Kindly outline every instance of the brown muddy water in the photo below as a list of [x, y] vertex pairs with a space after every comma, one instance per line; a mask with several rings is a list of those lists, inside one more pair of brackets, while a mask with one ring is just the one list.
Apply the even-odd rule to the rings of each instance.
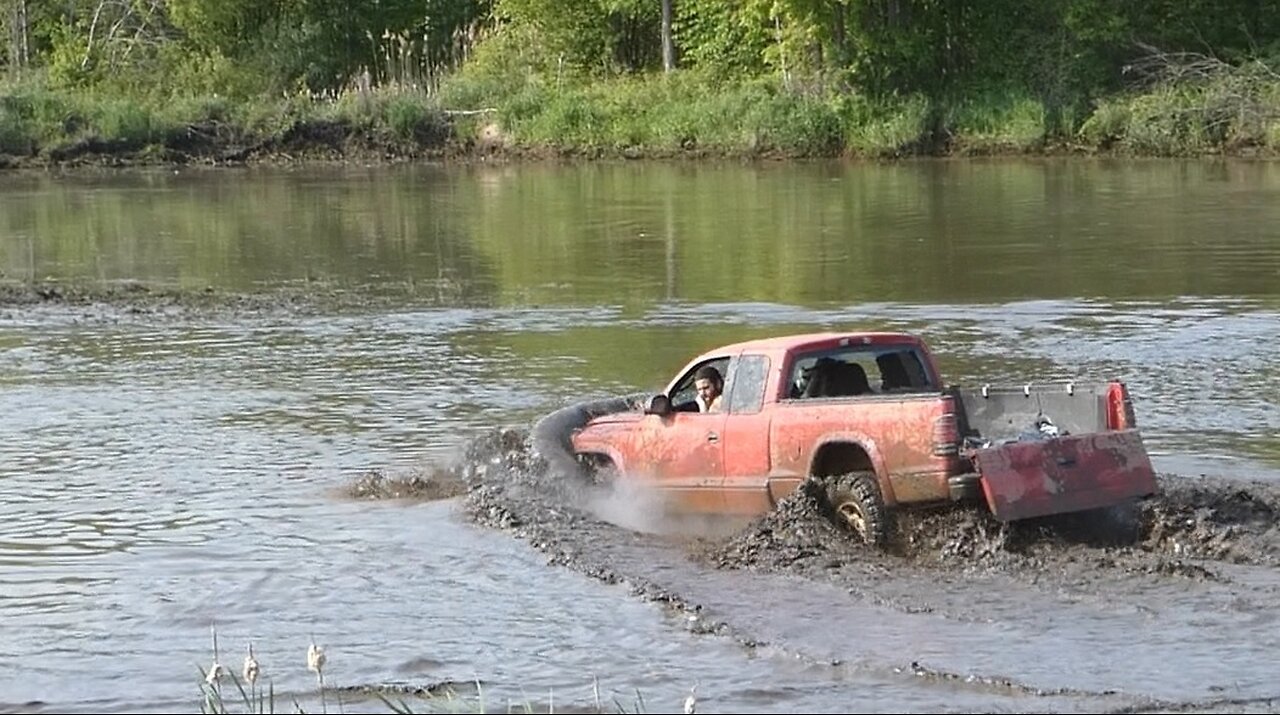
[[[486, 707], [676, 711], [696, 683], [699, 711], [1272, 711], [1279, 696], [1280, 600], [1280, 164], [1059, 160], [896, 164], [629, 164], [178, 171], [0, 176], [0, 711], [195, 711], [215, 625], [223, 662], [236, 669], [250, 640], [283, 703], [319, 709], [304, 653], [312, 639], [326, 647], [331, 710], [386, 710], [363, 691], [455, 683], [461, 698], [482, 697]], [[1003, 530], [971, 512], [909, 514], [890, 553], [870, 553], [836, 534], [802, 491], [762, 523], [683, 525], [644, 510], [644, 495], [570, 494], [529, 455], [524, 436], [537, 417], [575, 401], [656, 389], [693, 354], [727, 340], [828, 327], [919, 331], [958, 384], [1113, 376], [1128, 383], [1165, 492], [1138, 510], [1136, 532], [1113, 539], [1099, 524], [1031, 524]]]

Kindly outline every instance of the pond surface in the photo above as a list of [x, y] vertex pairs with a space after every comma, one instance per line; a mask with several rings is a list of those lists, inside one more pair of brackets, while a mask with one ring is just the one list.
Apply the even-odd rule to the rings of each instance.
[[[313, 638], [328, 650], [327, 684], [480, 680], [488, 708], [552, 700], [557, 710], [601, 700], [634, 710], [637, 689], [651, 712], [676, 708], [696, 681], [702, 711], [896, 710], [1093, 709], [1094, 703], [911, 677], [884, 649], [868, 648], [854, 669], [815, 666], [836, 647], [814, 633], [808, 659], [691, 632], [683, 617], [633, 597], [628, 590], [555, 567], [525, 543], [466, 522], [453, 503], [355, 502], [342, 488], [370, 468], [402, 475], [453, 459], [472, 436], [495, 426], [522, 425], [567, 402], [658, 388], [693, 355], [723, 342], [812, 329], [903, 329], [925, 336], [951, 382], [970, 384], [1115, 377], [1128, 383], [1153, 461], [1162, 472], [1280, 481], [1280, 164], [1239, 162], [1115, 162], [1086, 160], [940, 161], [894, 164], [623, 164], [204, 170], [0, 176], [0, 280], [140, 284], [195, 293], [367, 295], [332, 310], [154, 310], [59, 303], [0, 306], [0, 656], [0, 709], [75, 711], [198, 709], [200, 671], [210, 663], [210, 627], [216, 625], [222, 661], [237, 667], [249, 640], [282, 699], [314, 697], [304, 651]], [[1264, 678], [1272, 643], [1239, 646], [1191, 692], [1176, 678], [1102, 681], [1091, 671], [1034, 675], [1038, 689], [1135, 689], [1141, 697], [1182, 698]], [[993, 626], [941, 628], [911, 640], [928, 652], [990, 647]], [[761, 613], [787, 607], [787, 586], [761, 578]], [[703, 598], [751, 625], [750, 603], [724, 596]], [[1025, 649], [984, 659], [1003, 671], [1035, 657]], [[752, 589], [750, 579], [723, 577], [725, 588]], [[694, 581], [672, 556], [671, 580]], [[1192, 651], [1186, 667], [1206, 668], [1204, 651]], [[1072, 632], [1067, 612], [1049, 630]], [[1153, 648], [1144, 666], [1165, 667]]]

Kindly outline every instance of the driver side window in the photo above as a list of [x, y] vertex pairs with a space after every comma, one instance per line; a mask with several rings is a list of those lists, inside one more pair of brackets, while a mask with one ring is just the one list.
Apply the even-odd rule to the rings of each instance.
[[670, 395], [673, 410], [679, 412], [698, 412], [699, 408], [695, 384], [696, 376], [699, 370], [708, 366], [713, 368], [721, 375], [724, 387], [723, 392], [727, 393], [729, 385], [729, 369], [731, 358], [727, 356], [703, 361], [694, 366], [677, 382]]

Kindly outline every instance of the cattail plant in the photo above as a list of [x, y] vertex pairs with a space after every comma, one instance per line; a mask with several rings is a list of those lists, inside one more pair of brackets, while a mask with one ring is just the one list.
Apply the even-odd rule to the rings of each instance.
[[260, 674], [260, 665], [253, 653], [252, 643], [248, 643], [248, 651], [243, 663], [242, 676], [251, 686], [255, 684]]
[[696, 713], [697, 703], [696, 692], [698, 685], [696, 681], [691, 688], [689, 694], [684, 701], [683, 706], [683, 713], [686, 715], [693, 715]]
[[217, 688], [220, 681], [227, 671], [225, 667], [219, 661], [217, 640], [216, 627], [211, 625], [211, 631], [213, 654], [213, 661], [205, 676], [205, 681], [211, 688]]
[[323, 677], [323, 669], [327, 659], [323, 647], [317, 645], [313, 638], [307, 651], [307, 665], [308, 669], [316, 673], [319, 687], [322, 706], [322, 710], [327, 711], [327, 706], [325, 700], [325, 691]]
[[253, 652], [252, 642], [249, 642], [247, 649], [247, 654], [244, 660], [242, 670], [242, 676], [245, 681], [249, 683], [251, 691], [255, 686], [260, 674], [260, 665]]

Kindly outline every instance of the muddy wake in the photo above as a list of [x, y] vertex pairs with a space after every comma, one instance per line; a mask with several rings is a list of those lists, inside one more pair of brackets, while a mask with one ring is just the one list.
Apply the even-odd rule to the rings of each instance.
[[[1280, 564], [1280, 534], [1275, 517], [1280, 504], [1280, 487], [1268, 483], [1161, 475], [1158, 494], [1132, 507], [1002, 525], [974, 506], [902, 511], [896, 515], [889, 547], [875, 550], [857, 543], [826, 511], [818, 483], [806, 482], [770, 512], [725, 534], [690, 533], [670, 528], [675, 523], [648, 512], [643, 519], [625, 519], [600, 504], [627, 505], [632, 511], [649, 512], [653, 504], [630, 493], [611, 501], [610, 490], [587, 481], [558, 450], [564, 445], [533, 430], [497, 429], [473, 439], [451, 473], [465, 490], [460, 509], [471, 521], [514, 534], [545, 554], [549, 564], [567, 567], [607, 583], [623, 584], [636, 596], [665, 606], [689, 631], [731, 637], [747, 648], [770, 647], [808, 659], [804, 642], [779, 642], [701, 605], [700, 598], [663, 575], [681, 567], [704, 582], [713, 574], [759, 573], [763, 579], [779, 575], [835, 587], [855, 600], [911, 614], [926, 613], [957, 621], [982, 623], [990, 614], [967, 603], [965, 592], [954, 598], [956, 578], [969, 583], [973, 594], [1000, 583], [1023, 583], [1027, 593], [1068, 593], [1067, 603], [1080, 598], [1105, 608], [1128, 602], [1162, 581], [1175, 592], [1190, 587], [1211, 598], [1233, 598], [1232, 565], [1272, 568]], [[1266, 711], [1274, 698], [1170, 700], [1111, 692], [1032, 686], [997, 675], [935, 668], [904, 653], [910, 663], [886, 664], [893, 673], [906, 669], [913, 677], [960, 683], [992, 693], [1036, 697], [1050, 707], [1061, 698], [1090, 703], [1089, 710], [1161, 712]], [[1160, 613], [1172, 608], [1167, 601], [1138, 604], [1138, 610]], [[619, 554], [663, 561], [656, 569], [648, 562], [619, 558]], [[927, 585], [941, 580], [954, 584], [933, 594]], [[840, 663], [822, 661], [819, 646], [817, 666], [840, 668]], [[1256, 591], [1259, 605], [1269, 601], [1269, 591]]]
[[[691, 555], [704, 564], [726, 569], [803, 570], [810, 566], [827, 567], [838, 560], [888, 557], [927, 567], [1042, 571], [1058, 562], [1069, 563], [1087, 555], [1097, 564], [1152, 573], [1209, 578], [1209, 572], [1195, 562], [1220, 562], [1280, 566], [1280, 486], [1261, 482], [1159, 475], [1159, 494], [1129, 507], [1010, 523], [997, 522], [981, 507], [956, 505], [929, 510], [902, 510], [896, 514], [890, 543], [882, 556], [852, 540], [824, 508], [820, 484], [808, 480], [770, 512], [725, 538], [713, 539], [702, 536], [686, 541]], [[528, 432], [508, 428], [475, 438], [456, 469], [457, 476], [466, 486], [465, 511], [478, 522], [501, 528], [542, 531], [547, 524], [597, 522], [601, 492], [564, 466], [555, 468], [535, 447]]]

